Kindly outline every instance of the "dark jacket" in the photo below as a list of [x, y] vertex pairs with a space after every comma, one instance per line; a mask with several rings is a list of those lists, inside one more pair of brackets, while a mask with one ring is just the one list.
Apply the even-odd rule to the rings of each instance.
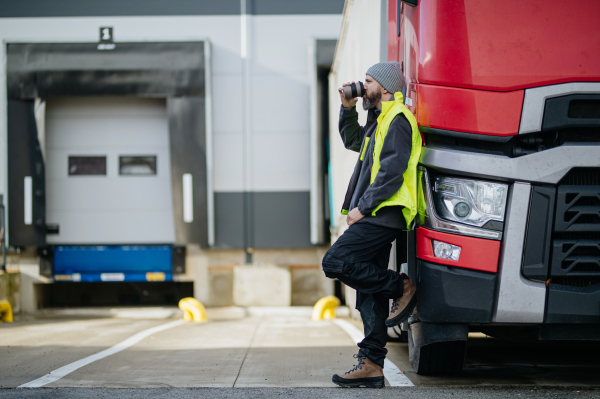
[[[381, 166], [373, 183], [370, 182], [377, 120], [381, 110], [372, 109], [368, 111], [366, 126], [360, 126], [358, 122], [358, 114], [355, 107], [348, 110], [341, 107], [339, 123], [339, 131], [346, 148], [358, 152], [359, 156], [345, 199], [343, 209], [350, 211], [356, 207], [365, 217], [358, 223], [370, 223], [393, 228], [406, 229], [406, 223], [402, 213], [402, 206], [395, 206], [383, 207], [377, 211], [376, 216], [372, 216], [373, 210], [400, 189], [404, 181], [403, 175], [407, 168], [412, 146], [412, 131], [409, 121], [401, 114], [395, 117], [388, 130], [380, 156], [380, 162]], [[370, 137], [362, 162], [360, 158], [366, 137]]]

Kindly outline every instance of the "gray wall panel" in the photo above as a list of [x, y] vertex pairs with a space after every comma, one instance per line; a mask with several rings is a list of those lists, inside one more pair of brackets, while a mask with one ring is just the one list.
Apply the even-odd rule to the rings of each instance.
[[309, 135], [304, 133], [271, 133], [255, 132], [253, 136], [253, 156], [254, 160], [252, 178], [253, 187], [255, 192], [297, 192], [310, 190], [310, 171], [309, 166], [310, 158]]
[[239, 0], [172, 0], [168, 1], [160, 0], [104, 0], [100, 1], [64, 0], [55, 0], [51, 1], [45, 0], [0, 0], [0, 17], [51, 17], [102, 16], [143, 16], [166, 15], [235, 15], [240, 13], [241, 5]]
[[243, 193], [239, 192], [231, 193], [223, 193], [214, 193], [215, 203], [215, 248], [244, 248], [244, 229], [243, 206]]
[[341, 14], [344, 6], [344, 0], [307, 0], [295, 1], [291, 0], [287, 1], [277, 0], [248, 0], [250, 13], [257, 15], [297, 14]]
[[[0, 0], [0, 18], [21, 17], [70, 17], [117, 16], [198, 15], [236, 15], [241, 13], [241, 2], [237, 0], [107, 0], [100, 1], [62, 0], [50, 1], [46, 0]], [[341, 14], [343, 10], [344, 0], [304, 0], [300, 1], [286, 0], [248, 0], [248, 13], [258, 15], [315, 14]]]
[[[256, 132], [281, 134], [283, 132], [303, 132], [308, 138], [309, 124], [309, 86], [303, 81], [307, 78], [302, 75], [302, 80], [283, 75], [265, 75], [254, 75], [251, 80], [253, 92], [251, 98], [254, 105], [252, 112], [252, 130]], [[289, 99], [293, 96], [293, 104]]]
[[238, 192], [243, 191], [244, 185], [243, 177], [244, 175], [244, 156], [243, 137], [242, 133], [237, 133], [226, 134], [217, 132], [213, 137], [214, 182], [215, 180], [214, 192]]
[[[314, 39], [336, 39], [341, 25], [342, 19], [341, 15], [329, 15], [289, 15], [277, 17], [273, 16], [252, 16], [249, 23], [252, 29], [251, 57], [251, 71], [253, 75], [267, 75], [275, 78], [282, 77], [290, 78], [304, 85], [308, 85], [308, 70], [309, 64], [307, 46]], [[281, 91], [271, 92], [271, 98], [291, 98], [289, 93], [296, 95], [297, 91], [287, 92], [282, 87]]]
[[310, 217], [309, 213], [310, 201], [310, 193], [306, 192], [263, 192], [253, 193], [253, 209], [254, 225], [252, 230], [253, 234], [254, 248], [300, 248], [311, 247], [310, 238]]
[[247, 239], [249, 243], [244, 243], [244, 193], [240, 192], [220, 193], [215, 193], [215, 212], [216, 248], [243, 248], [247, 247], [260, 248], [306, 248], [312, 246], [310, 242], [309, 199], [309, 192], [303, 191], [301, 192], [258, 192], [250, 193], [252, 212], [252, 226], [248, 229], [251, 235]]

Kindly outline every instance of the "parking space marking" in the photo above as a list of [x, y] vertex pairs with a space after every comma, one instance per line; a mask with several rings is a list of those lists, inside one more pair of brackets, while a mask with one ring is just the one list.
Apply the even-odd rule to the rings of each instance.
[[[392, 362], [386, 358], [384, 361], [384, 367], [383, 372], [385, 377], [390, 385], [391, 386], [397, 386], [412, 387], [414, 385], [405, 374], [400, 374], [401, 370]], [[357, 343], [361, 342], [364, 338], [363, 332], [347, 321], [340, 319], [333, 319], [332, 322], [340, 327]]]
[[44, 376], [30, 382], [21, 385], [16, 388], [39, 388], [58, 380], [75, 371], [91, 363], [122, 351], [138, 343], [144, 339], [154, 334], [183, 324], [184, 320], [175, 321], [144, 330], [117, 344], [108, 349], [82, 359], [64, 366], [49, 373]]

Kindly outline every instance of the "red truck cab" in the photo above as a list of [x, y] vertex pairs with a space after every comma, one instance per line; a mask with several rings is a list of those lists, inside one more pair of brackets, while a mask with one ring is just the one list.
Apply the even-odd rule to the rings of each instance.
[[420, 374], [456, 374], [462, 370], [469, 330], [499, 337], [541, 340], [597, 340], [600, 335], [600, 51], [600, 1], [577, 2], [522, 0], [489, 1], [463, 0], [390, 0], [388, 6], [388, 59], [400, 62], [406, 84], [404, 102], [415, 115], [425, 142], [420, 162], [419, 213], [415, 227], [407, 233], [406, 244], [398, 245], [410, 276], [418, 282], [418, 306], [403, 328], [408, 334], [411, 365]]

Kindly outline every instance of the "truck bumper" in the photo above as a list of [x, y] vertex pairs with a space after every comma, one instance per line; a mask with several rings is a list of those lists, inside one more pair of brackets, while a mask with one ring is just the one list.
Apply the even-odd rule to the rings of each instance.
[[548, 299], [546, 319], [546, 323], [562, 324], [589, 323], [596, 323], [600, 324], [600, 285], [584, 287], [572, 287], [555, 284], [549, 284], [548, 291]]
[[492, 321], [495, 290], [497, 279], [497, 274], [447, 266], [419, 260], [420, 278], [417, 291], [418, 297], [418, 309], [419, 319], [424, 322], [435, 323], [449, 323], [484, 324]]

